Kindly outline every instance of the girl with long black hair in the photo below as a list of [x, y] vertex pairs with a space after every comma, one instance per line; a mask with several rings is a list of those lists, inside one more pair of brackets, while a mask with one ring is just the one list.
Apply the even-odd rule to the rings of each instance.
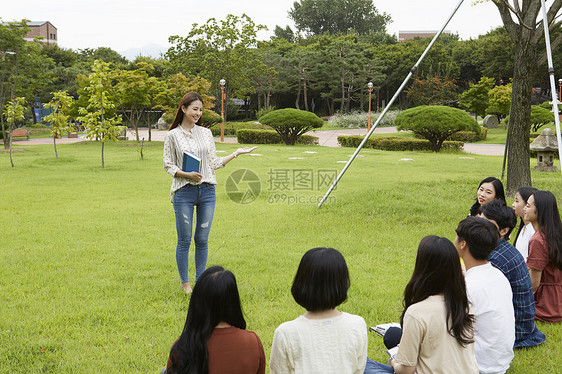
[[538, 190], [532, 187], [520, 187], [517, 192], [512, 206], [516, 215], [521, 218], [518, 230], [514, 240], [514, 245], [526, 261], [528, 254], [528, 246], [530, 238], [534, 235], [535, 231], [532, 224], [524, 219], [524, 209], [530, 196]]
[[171, 349], [165, 374], [219, 374], [223, 373], [240, 374], [265, 374], [265, 356], [261, 340], [254, 332], [245, 330], [246, 322], [243, 316], [236, 280], [233, 273], [219, 266], [214, 266], [205, 270], [194, 287], [189, 305], [186, 322], [182, 333]]
[[462, 273], [459, 256], [453, 243], [446, 238], [434, 236], [426, 236], [419, 244], [414, 270], [411, 278], [404, 291], [404, 308], [400, 320], [403, 331], [397, 356], [388, 362], [398, 374], [415, 372], [419, 374], [440, 372], [461, 373], [478, 373], [478, 368], [474, 353], [473, 315], [469, 313], [469, 305], [464, 278]]
[[530, 197], [524, 210], [525, 214], [524, 219], [532, 223], [536, 231], [529, 243], [529, 255], [527, 263], [535, 296], [535, 304], [536, 308], [535, 319], [547, 322], [562, 322], [562, 224], [555, 196], [550, 191], [537, 191]]
[[480, 207], [494, 200], [502, 200], [505, 204], [505, 195], [504, 188], [502, 182], [498, 179], [494, 177], [488, 177], [480, 182], [477, 192], [476, 202], [471, 206], [470, 211], [470, 216], [476, 216]]

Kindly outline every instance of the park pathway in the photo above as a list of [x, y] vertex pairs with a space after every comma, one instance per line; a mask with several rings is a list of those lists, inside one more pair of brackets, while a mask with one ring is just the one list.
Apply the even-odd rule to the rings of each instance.
[[[343, 129], [339, 130], [311, 131], [306, 134], [319, 137], [319, 145], [331, 147], [339, 147], [337, 140], [338, 136], [343, 135], [366, 135], [367, 129]], [[464, 151], [471, 154], [497, 156], [503, 156], [504, 152], [504, 145], [498, 144], [486, 144], [466, 143], [464, 147]], [[13, 146], [24, 145], [53, 144], [53, 138], [37, 138], [28, 140], [14, 140]], [[67, 138], [57, 139], [57, 144], [66, 144], [80, 142], [84, 140], [84, 135], [80, 135], [79, 138]], [[163, 130], [152, 130], [151, 138], [155, 141], [163, 141], [167, 131]], [[374, 133], [392, 133], [397, 132], [396, 127], [381, 127], [375, 129]], [[139, 138], [148, 140], [148, 130], [142, 127], [139, 131]], [[134, 131], [128, 130], [127, 136], [130, 141], [136, 139]], [[237, 143], [236, 138], [230, 137], [225, 137], [225, 143]], [[220, 141], [220, 138], [215, 138], [216, 143]]]

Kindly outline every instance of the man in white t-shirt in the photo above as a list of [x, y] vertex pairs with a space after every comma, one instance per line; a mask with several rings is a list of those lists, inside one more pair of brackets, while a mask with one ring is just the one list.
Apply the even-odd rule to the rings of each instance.
[[466, 274], [465, 278], [468, 297], [471, 303], [473, 313], [475, 317], [474, 327], [475, 339], [475, 354], [480, 374], [498, 374], [506, 372], [514, 355], [513, 348], [515, 337], [515, 321], [511, 287], [507, 279], [502, 272], [491, 265], [487, 260], [490, 254], [496, 247], [499, 240], [499, 232], [494, 224], [481, 217], [468, 217], [460, 222], [456, 230], [455, 246], [466, 267]]

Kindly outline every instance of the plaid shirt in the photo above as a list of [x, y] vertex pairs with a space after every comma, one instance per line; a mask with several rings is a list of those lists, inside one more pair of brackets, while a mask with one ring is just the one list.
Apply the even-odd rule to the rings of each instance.
[[545, 336], [536, 326], [534, 321], [535, 315], [535, 307], [534, 298], [531, 281], [528, 269], [520, 252], [513, 246], [504, 239], [501, 239], [498, 245], [490, 255], [488, 260], [491, 264], [502, 272], [506, 277], [511, 285], [513, 296], [513, 302], [515, 317], [515, 348], [522, 347], [526, 347], [539, 345], [545, 341]]

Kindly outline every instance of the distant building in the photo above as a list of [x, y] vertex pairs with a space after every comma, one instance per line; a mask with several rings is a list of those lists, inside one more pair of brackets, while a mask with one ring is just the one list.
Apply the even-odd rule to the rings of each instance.
[[[57, 28], [48, 21], [31, 21], [26, 24], [31, 30], [24, 36], [24, 40], [29, 42], [33, 42], [35, 37], [43, 37], [42, 42], [50, 44], [57, 44], [58, 36]], [[3, 25], [7, 25], [8, 23], [4, 21]]]
[[[435, 36], [438, 32], [439, 31], [431, 31], [425, 30], [423, 31], [399, 31], [399, 35], [398, 38], [399, 42], [403, 42], [407, 40], [412, 40], [418, 37], [419, 38], [427, 38]], [[451, 31], [447, 30], [444, 30], [443, 33], [447, 34], [451, 34]]]

